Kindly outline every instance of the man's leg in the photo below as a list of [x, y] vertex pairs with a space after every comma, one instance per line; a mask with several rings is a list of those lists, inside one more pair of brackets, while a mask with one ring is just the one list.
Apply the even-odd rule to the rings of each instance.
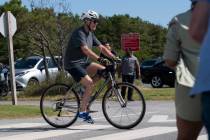
[[[126, 91], [126, 87], [123, 86], [121, 92], [122, 97], [125, 98]], [[128, 76], [126, 75], [122, 75], [122, 82], [128, 82]]]
[[94, 84], [98, 82], [97, 81], [101, 80], [99, 79], [101, 78], [97, 75], [96, 74], [98, 70], [102, 70], [106, 68], [105, 67], [99, 64], [95, 63], [91, 63], [86, 69], [89, 76], [90, 75], [92, 78], [94, 75], [93, 82]]
[[196, 97], [192, 98], [189, 95], [191, 88], [183, 86], [177, 83], [176, 84], [176, 89], [175, 100], [176, 112], [177, 118], [176, 116], [176, 121], [178, 132], [177, 140], [196, 140], [201, 130], [203, 125], [202, 124], [201, 100], [200, 96], [197, 95]]
[[93, 91], [93, 89], [95, 86], [96, 83], [98, 83], [96, 82], [100, 80], [100, 77], [97, 75], [96, 74], [98, 70], [102, 70], [106, 68], [105, 67], [99, 64], [95, 63], [91, 63], [91, 64], [87, 66], [86, 70], [89, 76], [94, 77], [90, 80], [92, 80], [91, 84], [92, 85], [90, 90], [89, 88], [91, 87], [86, 87], [91, 91], [87, 91], [88, 96], [86, 97], [87, 96], [83, 97], [85, 96], [82, 97], [86, 99], [83, 99], [87, 101], [85, 105], [86, 105], [86, 111], [88, 112], [90, 111], [88, 107], [87, 109], [88, 102], [90, 99], [91, 95]]
[[83, 66], [79, 65], [78, 65], [73, 68], [67, 71], [69, 71], [69, 72], [72, 76], [76, 82], [80, 82], [85, 88], [85, 91], [82, 98], [80, 109], [81, 112], [86, 112], [87, 110], [87, 105], [89, 98], [91, 94], [91, 92], [93, 88], [93, 81], [90, 77], [87, 72], [84, 68]]
[[197, 138], [202, 128], [202, 122], [200, 121], [195, 122], [191, 121], [188, 121], [183, 119], [178, 116], [176, 118], [177, 122], [178, 134], [177, 140], [197, 140]]
[[210, 91], [203, 93], [202, 96], [202, 105], [203, 109], [202, 113], [203, 117], [203, 122], [206, 128], [208, 135], [208, 139], [210, 140]]
[[[132, 94], [133, 90], [134, 89], [130, 88], [128, 90], [128, 97], [127, 95], [128, 100], [132, 100]], [[128, 82], [132, 84], [134, 83], [134, 75], [129, 75]]]
[[80, 112], [85, 112], [87, 111], [87, 107], [90, 96], [91, 96], [92, 90], [94, 86], [93, 81], [90, 77], [91, 76], [87, 75], [81, 79], [80, 83], [85, 87], [85, 91], [82, 98]]

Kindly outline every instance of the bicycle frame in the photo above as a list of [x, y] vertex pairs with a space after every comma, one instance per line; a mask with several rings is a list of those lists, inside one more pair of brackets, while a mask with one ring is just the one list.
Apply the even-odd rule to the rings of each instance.
[[[106, 78], [102, 85], [101, 85], [97, 91], [95, 91], [95, 92], [89, 101], [88, 104], [87, 108], [90, 108], [91, 105], [102, 92], [107, 85], [111, 82], [111, 88], [114, 88], [114, 92], [121, 106], [122, 107], [126, 107], [126, 103], [122, 96], [121, 97], [121, 93], [118, 90], [118, 88], [116, 84], [116, 81], [114, 80], [110, 71], [108, 71], [108, 78]], [[73, 90], [77, 88], [80, 84], [81, 83], [74, 83], [69, 90]]]
[[114, 88], [115, 92], [114, 92], [117, 97], [117, 98], [120, 103], [122, 107], [125, 107], [126, 103], [125, 101], [117, 89], [116, 84], [116, 82], [113, 78], [111, 72], [108, 72], [108, 77], [99, 88], [96, 92], [95, 90], [95, 93], [90, 100], [88, 106], [89, 109], [91, 105], [95, 100], [102, 92], [105, 87], [111, 82], [111, 88]]

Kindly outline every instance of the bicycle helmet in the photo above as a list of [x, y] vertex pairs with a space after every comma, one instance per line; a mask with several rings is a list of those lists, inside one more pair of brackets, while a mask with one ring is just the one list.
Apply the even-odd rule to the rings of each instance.
[[81, 20], [84, 20], [88, 19], [93, 20], [91, 19], [98, 20], [99, 18], [99, 14], [97, 12], [90, 10], [88, 10], [88, 11], [82, 14], [81, 16]]

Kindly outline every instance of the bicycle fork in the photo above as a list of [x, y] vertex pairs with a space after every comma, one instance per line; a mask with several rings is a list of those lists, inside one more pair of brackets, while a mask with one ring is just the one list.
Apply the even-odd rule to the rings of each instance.
[[122, 108], [126, 107], [126, 103], [121, 94], [118, 88], [118, 86], [117, 88], [115, 84], [114, 90], [115, 96], [116, 94], [117, 99], [119, 102]]
[[114, 94], [116, 95], [117, 99], [119, 102], [122, 108], [126, 107], [126, 103], [122, 96], [116, 83], [113, 79], [111, 75], [111, 73], [109, 73], [111, 82], [112, 90], [111, 90], [112, 92], [114, 88]]

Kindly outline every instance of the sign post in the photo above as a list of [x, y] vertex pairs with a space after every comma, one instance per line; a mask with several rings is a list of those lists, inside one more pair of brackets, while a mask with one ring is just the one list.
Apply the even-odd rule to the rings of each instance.
[[0, 18], [0, 31], [3, 36], [7, 38], [9, 54], [9, 58], [10, 72], [10, 81], [12, 96], [12, 103], [13, 105], [17, 105], [17, 101], [16, 88], [15, 76], [14, 61], [13, 45], [13, 41], [12, 37], [16, 31], [17, 29], [16, 20], [15, 18], [10, 11], [3, 13]]
[[128, 50], [133, 51], [139, 51], [140, 49], [140, 35], [137, 33], [130, 33], [126, 34], [122, 34], [121, 37], [121, 45], [123, 50], [126, 51]]

